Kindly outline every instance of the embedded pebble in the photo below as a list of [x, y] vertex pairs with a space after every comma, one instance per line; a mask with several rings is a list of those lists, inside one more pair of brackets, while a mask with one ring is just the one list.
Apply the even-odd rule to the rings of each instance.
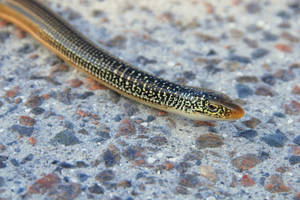
[[182, 186], [178, 186], [176, 187], [174, 192], [176, 193], [174, 194], [180, 194], [185, 195], [189, 194], [189, 192], [187, 188]]
[[147, 141], [150, 143], [157, 146], [161, 146], [167, 144], [167, 142], [168, 142], [166, 137], [160, 136], [156, 136], [151, 138]]
[[251, 62], [250, 58], [249, 58], [245, 56], [235, 55], [230, 55], [228, 58], [229, 61], [234, 61], [242, 63], [247, 64]]
[[192, 188], [197, 187], [200, 183], [198, 177], [194, 175], [190, 174], [185, 174], [181, 176], [179, 180], [179, 185], [186, 187]]
[[217, 179], [217, 175], [213, 168], [209, 166], [202, 166], [204, 165], [200, 166], [200, 174], [204, 177], [211, 181], [215, 182]]
[[88, 187], [88, 191], [95, 194], [104, 194], [104, 189], [102, 187], [95, 183], [93, 186]]
[[224, 143], [223, 138], [215, 134], [209, 133], [210, 134], [205, 134], [198, 137], [196, 141], [197, 146], [199, 149], [208, 148], [214, 148], [222, 146]]
[[293, 141], [295, 144], [300, 145], [300, 135], [296, 137]]
[[115, 173], [111, 170], [103, 170], [103, 171], [96, 175], [95, 179], [100, 182], [102, 183], [105, 182], [113, 180], [115, 177]]
[[15, 132], [16, 132], [20, 135], [30, 137], [32, 136], [34, 129], [33, 127], [27, 127], [19, 125], [12, 125], [10, 129]]
[[289, 162], [292, 166], [293, 165], [300, 163], [300, 156], [294, 156], [294, 155], [289, 158]]
[[253, 95], [254, 92], [253, 91], [249, 86], [242, 84], [237, 84], [235, 87], [237, 91], [239, 99], [240, 98], [245, 98], [249, 96]]
[[246, 9], [248, 13], [253, 14], [257, 13], [261, 11], [261, 8], [259, 4], [255, 2], [251, 3], [250, 3], [246, 5]]
[[119, 131], [120, 135], [124, 136], [127, 135], [132, 135], [136, 133], [136, 129], [135, 129], [133, 121], [129, 119], [125, 119], [121, 121], [119, 127]]
[[80, 140], [76, 137], [74, 132], [70, 130], [65, 130], [56, 134], [50, 141], [51, 144], [55, 145], [60, 144], [64, 144], [62, 145], [68, 146], [78, 144], [80, 143]]
[[257, 132], [255, 130], [251, 129], [249, 130], [247, 130], [239, 132], [238, 135], [239, 137], [243, 137], [250, 140], [251, 139], [252, 139], [257, 136]]
[[237, 78], [237, 81], [240, 83], [257, 83], [258, 82], [258, 78], [255, 76], [241, 76]]
[[266, 31], [264, 31], [263, 34], [263, 39], [266, 41], [272, 42], [278, 40], [279, 37], [276, 35], [270, 32]]
[[269, 96], [273, 97], [274, 96], [274, 92], [269, 89], [269, 88], [262, 86], [263, 87], [258, 87], [255, 92], [256, 95], [265, 96]]
[[[297, 85], [295, 85], [292, 91], [293, 94], [300, 95], [300, 87]], [[1, 106], [0, 105], [0, 107], [1, 107]]]
[[233, 166], [234, 166], [240, 170], [243, 171], [248, 170], [254, 167], [258, 164], [260, 163], [260, 161], [258, 157], [254, 154], [245, 154], [245, 155], [234, 158], [232, 161]]
[[33, 95], [31, 95], [27, 100], [25, 103], [26, 106], [30, 108], [34, 108], [42, 105], [43, 101], [43, 98], [39, 96]]
[[105, 163], [106, 168], [107, 167], [111, 167], [118, 163], [120, 160], [120, 153], [118, 149], [114, 146], [110, 146], [109, 149], [108, 149], [104, 152], [102, 156]]
[[35, 107], [31, 110], [31, 114], [32, 113], [35, 115], [39, 115], [45, 112], [45, 110], [43, 108], [39, 107]]
[[263, 57], [269, 54], [269, 50], [263, 48], [259, 48], [255, 50], [251, 53], [251, 57], [254, 59], [258, 59]]
[[267, 144], [272, 147], [283, 147], [287, 140], [287, 138], [281, 131], [277, 129], [274, 134], [269, 134], [261, 138], [261, 140], [265, 142]]
[[298, 115], [300, 112], [300, 103], [294, 100], [293, 100], [288, 104], [284, 104], [284, 106], [285, 114], [290, 115]]
[[242, 186], [246, 187], [250, 187], [254, 185], [255, 183], [255, 181], [248, 175], [246, 174], [242, 176], [241, 181], [240, 181]]
[[253, 117], [250, 119], [242, 122], [242, 123], [249, 128], [253, 128], [252, 129], [258, 126], [261, 122], [258, 118]]
[[276, 79], [273, 75], [269, 74], [264, 74], [266, 75], [263, 75], [261, 79], [262, 79], [263, 82], [272, 86], [276, 83]]
[[33, 126], [35, 124], [35, 120], [32, 118], [28, 116], [20, 116], [19, 119], [20, 124], [27, 126]]
[[272, 193], [285, 192], [287, 192], [291, 190], [288, 186], [287, 187], [283, 181], [282, 177], [279, 175], [272, 175], [268, 180], [265, 186], [266, 190], [267, 190]]

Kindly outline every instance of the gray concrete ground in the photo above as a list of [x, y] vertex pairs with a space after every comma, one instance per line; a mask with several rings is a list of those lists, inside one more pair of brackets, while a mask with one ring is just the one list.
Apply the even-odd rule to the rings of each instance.
[[299, 60], [300, 22], [300, 1], [253, 1], [247, 0], [209, 1], [188, 0], [184, 1], [110, 0], [53, 0], [44, 2], [65, 18], [86, 36], [105, 49], [144, 70], [179, 83], [222, 91], [237, 100], [246, 109], [246, 116], [235, 122], [224, 122], [206, 123], [189, 120], [172, 114], [167, 114], [134, 102], [106, 89], [71, 67], [67, 66], [52, 53], [39, 44], [31, 37], [10, 24], [0, 23], [0, 191], [0, 199], [143, 199], [300, 199], [300, 172], [299, 168], [300, 152], [300, 64]]

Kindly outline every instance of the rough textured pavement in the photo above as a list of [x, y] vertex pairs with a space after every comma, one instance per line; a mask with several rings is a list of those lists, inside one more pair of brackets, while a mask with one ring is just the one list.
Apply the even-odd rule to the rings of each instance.
[[86, 76], [65, 64], [31, 37], [11, 24], [0, 21], [0, 199], [121, 199], [125, 200], [140, 199], [279, 199], [300, 199], [300, 80], [300, 1], [290, 0], [285, 1], [271, 0], [256, 1], [244, 0], [212, 1], [187, 0], [183, 1], [113, 0], [50, 0], [44, 2], [100, 46], [142, 69], [178, 83], [209, 88], [224, 92], [241, 104], [246, 110], [246, 116], [235, 122], [199, 122], [158, 111], [126, 99], [96, 83]]

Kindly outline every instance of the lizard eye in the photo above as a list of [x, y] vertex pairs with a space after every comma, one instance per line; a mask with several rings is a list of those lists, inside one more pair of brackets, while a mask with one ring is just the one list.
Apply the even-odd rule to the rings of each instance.
[[208, 105], [209, 110], [214, 111], [218, 109], [219, 108], [215, 105], [209, 104], [211, 105]]

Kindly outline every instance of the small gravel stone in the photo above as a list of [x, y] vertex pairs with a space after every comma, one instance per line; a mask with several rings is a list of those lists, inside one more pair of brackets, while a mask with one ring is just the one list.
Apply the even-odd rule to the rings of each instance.
[[195, 150], [191, 152], [189, 152], [185, 154], [183, 159], [185, 160], [183, 161], [201, 161], [204, 156], [204, 154], [200, 151]]
[[20, 124], [27, 126], [33, 126], [35, 124], [35, 120], [32, 118], [28, 116], [20, 116], [19, 119]]
[[83, 173], [79, 173], [78, 175], [77, 173], [77, 177], [80, 182], [85, 182], [89, 177], [89, 176]]
[[245, 155], [234, 158], [232, 161], [233, 166], [234, 166], [240, 170], [243, 171], [248, 170], [256, 166], [260, 161], [258, 157], [254, 154], [245, 154]]
[[61, 168], [70, 169], [72, 169], [76, 167], [74, 165], [67, 162], [60, 162], [59, 165]]
[[215, 182], [217, 179], [217, 175], [213, 168], [209, 166], [205, 166], [203, 165], [201, 166], [200, 167], [200, 174], [204, 177], [211, 181]]
[[142, 156], [142, 153], [144, 150], [142, 147], [138, 146], [130, 146], [124, 150], [122, 154], [123, 156], [129, 160], [134, 160], [141, 156]]
[[20, 165], [18, 161], [15, 159], [11, 159], [10, 161], [13, 166], [18, 167]]
[[185, 187], [181, 186], [177, 186], [175, 189], [174, 193], [175, 191], [175, 195], [176, 194], [188, 195], [189, 193], [188, 189]]
[[242, 131], [238, 133], [239, 138], [240, 137], [243, 137], [247, 139], [251, 140], [255, 137], [257, 136], [257, 132], [255, 130], [251, 129], [243, 131]]
[[253, 48], [257, 48], [258, 46], [258, 42], [255, 40], [250, 39], [248, 38], [244, 38], [243, 41], [249, 46], [247, 47]]
[[179, 181], [179, 185], [186, 187], [193, 188], [197, 187], [200, 183], [198, 178], [194, 175], [190, 174], [186, 174], [181, 176]]
[[25, 107], [26, 106], [30, 108], [34, 108], [42, 105], [43, 101], [43, 98], [39, 96], [33, 95], [29, 96], [29, 97], [25, 103]]
[[34, 129], [33, 127], [27, 127], [18, 125], [14, 125], [9, 128], [13, 131], [18, 133], [19, 135], [24, 136], [31, 137], [33, 133]]
[[0, 176], [0, 188], [4, 186], [5, 185], [5, 181], [4, 177]]
[[276, 111], [273, 115], [279, 118], [285, 118], [286, 117], [283, 113], [277, 112]]
[[9, 32], [5, 31], [1, 31], [0, 34], [0, 43], [6, 42], [4, 41], [9, 38], [10, 34]]
[[278, 128], [274, 134], [270, 134], [261, 138], [262, 142], [263, 141], [270, 146], [275, 147], [283, 147], [286, 141], [287, 141], [287, 138]]
[[274, 92], [269, 89], [269, 88], [262, 86], [260, 87], [258, 87], [255, 92], [256, 95], [265, 96], [269, 96], [273, 97], [274, 96]]
[[79, 139], [76, 137], [74, 131], [70, 130], [65, 130], [56, 134], [50, 141], [51, 144], [55, 145], [60, 144], [64, 144], [62, 145], [68, 146], [78, 144], [80, 143]]
[[46, 111], [42, 108], [40, 107], [35, 107], [31, 110], [31, 114], [32, 113], [35, 115], [39, 115], [43, 113], [44, 112]]
[[300, 145], [300, 135], [296, 137], [293, 141], [295, 144]]
[[237, 81], [240, 83], [257, 83], [258, 82], [258, 78], [255, 76], [241, 76], [237, 78]]
[[250, 58], [244, 56], [234, 55], [230, 55], [228, 58], [229, 61], [234, 61], [242, 63], [247, 64], [251, 62]]
[[126, 41], [127, 41], [126, 37], [125, 37], [121, 35], [118, 35], [116, 36], [110, 40], [106, 42], [105, 43], [106, 46], [111, 47], [125, 48]]
[[6, 164], [4, 161], [0, 161], [0, 169], [6, 168], [7, 165]]
[[89, 187], [88, 186], [88, 191], [95, 194], [104, 194], [104, 189], [102, 187], [95, 183], [93, 186]]
[[281, 18], [285, 20], [287, 20], [291, 18], [291, 15], [287, 12], [284, 10], [280, 10], [276, 15]]
[[249, 86], [242, 84], [237, 84], [235, 88], [236, 88], [238, 95], [239, 98], [245, 98], [249, 96], [253, 95], [254, 92], [253, 91]]
[[[296, 84], [293, 88], [292, 93], [298, 95], [300, 95], [300, 87], [297, 85]], [[1, 108], [1, 104], [0, 102], [0, 106]]]
[[252, 129], [254, 128], [258, 126], [256, 125], [258, 125], [262, 122], [257, 118], [253, 117], [249, 120], [248, 120], [241, 122], [249, 128], [253, 128]]
[[48, 190], [54, 187], [60, 180], [60, 178], [55, 174], [49, 174], [39, 179], [33, 184], [29, 187], [27, 193], [30, 194], [42, 194], [46, 192]]
[[255, 24], [249, 24], [246, 28], [247, 31], [251, 33], [255, 33], [261, 30], [262, 28]]
[[146, 120], [146, 122], [151, 122], [155, 120], [157, 118], [153, 117], [155, 116], [149, 115]]
[[136, 129], [135, 129], [133, 121], [130, 119], [125, 119], [121, 121], [119, 127], [119, 131], [120, 135], [124, 136], [127, 135], [134, 135], [136, 133]]
[[113, 171], [111, 170], [105, 170], [96, 175], [95, 179], [98, 181], [102, 183], [113, 180], [115, 177], [115, 175]]
[[137, 62], [144, 66], [144, 65], [151, 64], [156, 64], [157, 62], [157, 61], [153, 59], [149, 59], [143, 56], [138, 56], [136, 60]]
[[32, 161], [34, 157], [34, 156], [32, 153], [28, 155], [24, 158], [23, 159], [20, 163], [20, 164], [24, 164], [29, 161]]
[[247, 187], [253, 186], [255, 183], [253, 179], [249, 176], [246, 174], [242, 176], [241, 181], [240, 181], [242, 186]]
[[210, 134], [205, 134], [198, 137], [196, 142], [197, 146], [199, 149], [208, 148], [214, 148], [222, 146], [224, 144], [223, 139], [223, 138], [215, 134], [209, 133]]
[[167, 144], [167, 142], [168, 142], [166, 137], [162, 136], [155, 136], [151, 138], [147, 141], [150, 143], [154, 145], [161, 146]]
[[290, 70], [280, 69], [278, 70], [274, 73], [274, 75], [275, 77], [285, 82], [293, 80], [295, 78], [295, 74]]
[[68, 84], [71, 86], [69, 87], [76, 88], [80, 87], [83, 83], [84, 82], [78, 79], [72, 79], [68, 81]]
[[300, 163], [300, 156], [294, 156], [294, 155], [289, 158], [289, 162], [292, 166], [293, 165]]
[[55, 98], [60, 102], [66, 105], [71, 105], [72, 101], [72, 99], [71, 88], [66, 88], [65, 90], [61, 92], [57, 92], [53, 94], [54, 98]]
[[276, 83], [276, 79], [273, 75], [269, 74], [264, 74], [266, 75], [263, 75], [261, 79], [262, 79], [263, 82], [272, 86]]
[[291, 190], [289, 187], [287, 187], [283, 181], [282, 177], [279, 175], [272, 175], [268, 180], [267, 184], [265, 185], [265, 189], [272, 193], [285, 192], [287, 192]]
[[94, 95], [94, 93], [90, 91], [86, 91], [88, 92], [84, 92], [83, 94], [78, 95], [77, 99], [78, 98], [83, 100], [88, 98], [89, 97]]
[[183, 75], [185, 79], [191, 81], [195, 79], [196, 77], [195, 73], [191, 71], [186, 71], [182, 73], [184, 74]]
[[89, 166], [88, 164], [87, 164], [83, 161], [76, 161], [75, 166], [78, 168], [85, 168]]
[[127, 180], [123, 180], [125, 181], [121, 181], [116, 185], [119, 187], [126, 188], [130, 188], [132, 185], [131, 181]]
[[299, 40], [299, 37], [296, 36], [291, 34], [291, 33], [285, 31], [281, 33], [281, 38], [282, 38], [290, 42], [295, 43], [299, 42], [300, 38]]
[[264, 161], [270, 158], [270, 154], [264, 151], [263, 151], [259, 153], [259, 157], [260, 161]]
[[269, 50], [267, 50], [263, 48], [257, 48], [259, 49], [255, 49], [251, 54], [251, 57], [254, 59], [258, 59], [263, 57], [269, 54]]
[[261, 11], [261, 8], [259, 4], [255, 2], [250, 2], [252, 3], [248, 3], [246, 6], [246, 9], [248, 13], [253, 14], [257, 13]]
[[179, 163], [175, 166], [175, 169], [181, 174], [182, 174], [186, 173], [191, 166], [192, 165], [187, 162], [181, 162]]
[[300, 112], [300, 103], [294, 100], [293, 100], [288, 104], [284, 104], [284, 106], [285, 114], [290, 115], [298, 115]]
[[263, 40], [268, 41], [274, 41], [278, 40], [279, 37], [276, 35], [270, 32], [264, 31], [263, 34]]
[[118, 163], [120, 160], [120, 153], [118, 149], [114, 146], [112, 146], [104, 152], [102, 158], [103, 156], [104, 163], [105, 161], [105, 166], [107, 167], [111, 167]]

